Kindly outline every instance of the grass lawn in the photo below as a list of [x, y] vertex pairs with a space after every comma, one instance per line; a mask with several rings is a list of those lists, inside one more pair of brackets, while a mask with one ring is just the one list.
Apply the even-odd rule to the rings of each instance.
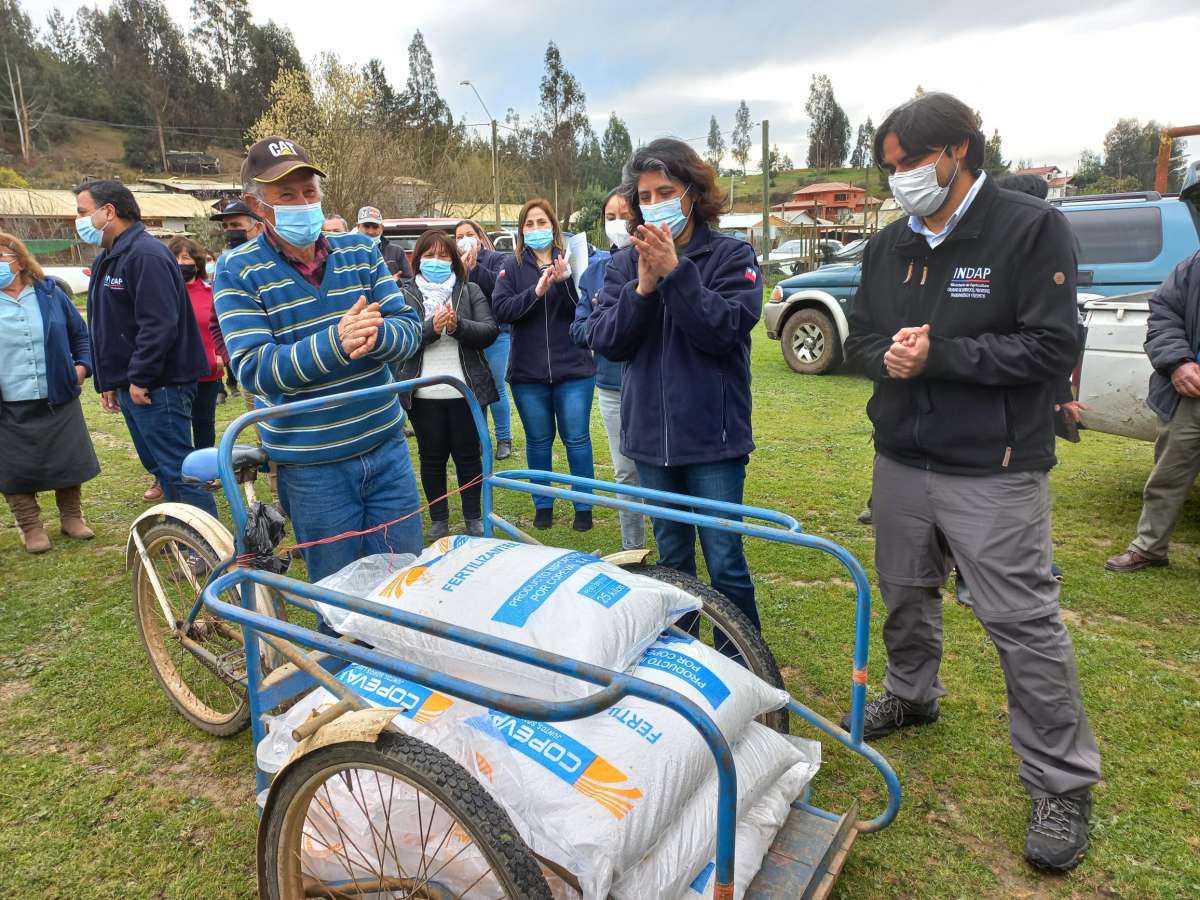
[[[1085, 700], [1104, 755], [1105, 779], [1096, 792], [1091, 854], [1073, 876], [1036, 877], [1019, 860], [1028, 810], [1008, 743], [1004, 685], [995, 654], [969, 611], [948, 602], [943, 677], [949, 691], [938, 724], [880, 741], [906, 791], [898, 821], [883, 833], [859, 838], [836, 891], [839, 897], [1081, 897], [1180, 898], [1200, 896], [1200, 495], [1194, 494], [1176, 533], [1172, 567], [1123, 577], [1103, 572], [1103, 559], [1123, 549], [1137, 518], [1152, 448], [1145, 444], [1090, 433], [1079, 446], [1065, 445], [1053, 479], [1056, 557], [1066, 573], [1062, 607], [1076, 644]], [[90, 391], [84, 403], [105, 472], [85, 489], [87, 512], [100, 537], [88, 545], [57, 538], [51, 555], [26, 557], [12, 528], [0, 529], [0, 890], [5, 896], [93, 898], [233, 898], [254, 896], [256, 822], [249, 734], [223, 740], [202, 736], [175, 713], [149, 671], [133, 622], [123, 549], [146, 482], [120, 417], [103, 414]], [[761, 330], [755, 334], [755, 418], [758, 444], [747, 482], [747, 502], [791, 512], [812, 532], [843, 543], [871, 568], [871, 532], [854, 521], [869, 492], [870, 441], [864, 407], [870, 384], [858, 377], [803, 378], [792, 374]], [[853, 602], [847, 575], [823, 557], [759, 545], [748, 548], [767, 635], [795, 695], [827, 716], [839, 716], [849, 700]], [[829, 746], [813, 792], [817, 802], [836, 809], [858, 796], [868, 816], [883, 807], [883, 787], [853, 755]], [[614, 513], [598, 511], [598, 529], [584, 537], [571, 531], [566, 508], [548, 541], [587, 551], [620, 547]], [[526, 497], [502, 497], [500, 511], [528, 529], [533, 514]], [[612, 477], [599, 414], [594, 411], [593, 434], [600, 477]], [[884, 665], [877, 603], [870, 682], [876, 691]], [[232, 402], [219, 410], [224, 423], [241, 408]]]

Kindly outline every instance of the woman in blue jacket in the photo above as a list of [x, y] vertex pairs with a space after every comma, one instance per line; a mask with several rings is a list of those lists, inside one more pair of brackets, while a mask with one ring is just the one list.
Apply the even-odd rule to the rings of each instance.
[[[552, 470], [551, 449], [556, 430], [562, 439], [572, 475], [594, 478], [590, 423], [595, 368], [591, 353], [575, 345], [569, 333], [579, 297], [564, 254], [564, 245], [559, 225], [548, 200], [532, 199], [522, 209], [514, 256], [503, 265], [493, 290], [492, 307], [498, 321], [512, 324], [508, 379], [525, 432], [527, 463], [531, 469]], [[535, 528], [546, 529], [553, 525], [553, 500], [535, 495]], [[587, 532], [593, 525], [590, 505], [576, 504], [573, 529]]]
[[[630, 245], [629, 223], [631, 216], [628, 202], [620, 188], [615, 188], [605, 199], [602, 211], [610, 252], [598, 251], [590, 258], [588, 267], [580, 278], [579, 295], [575, 319], [571, 327], [571, 335], [577, 345], [590, 349], [591, 343], [588, 323], [592, 312], [598, 304], [609, 258], [619, 250]], [[636, 463], [621, 453], [621, 412], [622, 364], [595, 352], [597, 399], [608, 440], [616, 483], [639, 485]], [[623, 509], [619, 514], [622, 546], [624, 550], [642, 549], [645, 544], [645, 528], [644, 515]]]
[[[490, 239], [480, 224], [474, 220], [464, 219], [456, 223], [455, 234], [461, 259], [469, 275], [469, 281], [479, 286], [485, 298], [490, 304], [497, 277], [509, 254], [496, 251]], [[491, 412], [496, 443], [494, 454], [497, 461], [511, 457], [511, 407], [505, 382], [511, 345], [511, 325], [503, 323], [497, 338], [484, 352], [490, 370], [498, 391], [498, 399], [484, 409]]]
[[[762, 283], [752, 245], [714, 230], [724, 202], [714, 171], [686, 144], [676, 139], [659, 139], [637, 150], [624, 169], [623, 187], [631, 209], [631, 248], [612, 255], [599, 302], [588, 321], [591, 347], [608, 358], [625, 362], [622, 392], [622, 453], [636, 461], [642, 486], [735, 503], [743, 501], [745, 472], [753, 446], [751, 421], [750, 333], [761, 314]], [[699, 538], [713, 586], [734, 601], [755, 625], [759, 624], [754, 591], [739, 534], [700, 528]], [[695, 530], [691, 525], [655, 520], [654, 531], [661, 564], [695, 576]]]
[[82, 515], [81, 484], [95, 477], [100, 470], [79, 401], [80, 387], [93, 370], [88, 330], [71, 300], [52, 282], [46, 279], [40, 266], [17, 237], [0, 232], [0, 489], [17, 521], [23, 545], [29, 553], [44, 553], [51, 548], [36, 495], [42, 491], [55, 491], [62, 532], [72, 538], [86, 540], [95, 537]]

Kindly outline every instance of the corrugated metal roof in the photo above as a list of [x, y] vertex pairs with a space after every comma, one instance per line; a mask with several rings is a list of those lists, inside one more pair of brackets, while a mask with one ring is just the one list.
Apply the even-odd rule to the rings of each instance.
[[[76, 219], [76, 196], [68, 190], [0, 189], [0, 216], [17, 217]], [[207, 217], [210, 212], [210, 204], [185, 194], [147, 193], [133, 192], [143, 217], [154, 219]]]
[[243, 186], [240, 182], [226, 181], [187, 180], [174, 178], [165, 179], [145, 178], [141, 181], [150, 185], [160, 185], [165, 188], [186, 192], [201, 191], [217, 191], [230, 192], [235, 191], [241, 194]]

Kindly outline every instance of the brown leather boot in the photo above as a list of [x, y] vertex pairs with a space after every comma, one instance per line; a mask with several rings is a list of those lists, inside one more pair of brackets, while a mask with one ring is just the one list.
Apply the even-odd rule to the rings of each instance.
[[1104, 567], [1109, 571], [1124, 573], [1133, 572], [1149, 567], [1160, 567], [1169, 565], [1168, 559], [1147, 557], [1135, 549], [1131, 548], [1125, 552], [1107, 560]]
[[16, 519], [22, 543], [28, 553], [35, 554], [45, 553], [51, 549], [51, 544], [40, 515], [40, 508], [35, 494], [4, 494], [5, 499]]
[[81, 500], [81, 485], [56, 491], [56, 499], [60, 517], [60, 525], [62, 533], [75, 540], [92, 540], [95, 536], [94, 531], [88, 527], [83, 515]]

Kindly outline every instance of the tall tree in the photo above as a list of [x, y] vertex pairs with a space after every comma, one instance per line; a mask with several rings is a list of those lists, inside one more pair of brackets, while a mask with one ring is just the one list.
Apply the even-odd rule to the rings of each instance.
[[750, 112], [745, 100], [741, 100], [735, 115], [735, 125], [731, 139], [731, 153], [734, 159], [741, 167], [744, 175], [750, 156], [751, 139], [750, 132]]
[[710, 124], [706, 148], [706, 159], [716, 172], [720, 173], [720, 164], [726, 150], [726, 143], [715, 115], [710, 117]]
[[405, 87], [399, 101], [407, 126], [429, 131], [448, 128], [452, 125], [452, 119], [448, 105], [438, 91], [431, 53], [420, 30], [416, 30], [409, 46], [409, 72]]
[[[1137, 118], [1123, 118], [1105, 135], [1103, 173], [1116, 181], [1132, 177], [1143, 190], [1153, 189], [1163, 126], [1152, 120], [1143, 126]], [[1185, 144], [1176, 139], [1172, 144], [1168, 176], [1168, 190], [1178, 190], [1185, 167]]]
[[543, 158], [560, 219], [566, 221], [574, 210], [574, 197], [579, 184], [580, 169], [576, 164], [591, 134], [586, 107], [586, 97], [577, 79], [566, 67], [556, 44], [552, 40], [548, 45], [544, 56], [545, 70], [540, 83], [540, 101], [538, 125]]
[[855, 140], [855, 144], [849, 165], [853, 168], [866, 168], [873, 164], [873, 150], [875, 134], [875, 128], [869, 116], [858, 128]]
[[620, 183], [623, 167], [631, 156], [633, 151], [631, 138], [627, 126], [613, 111], [604, 132], [601, 147], [603, 166], [603, 178], [606, 190], [610, 190]]
[[842, 165], [849, 150], [851, 127], [847, 116], [835, 98], [832, 83], [826, 74], [814, 74], [810, 86], [810, 92], [805, 108], [810, 119], [808, 161], [810, 167], [826, 169]]
[[1001, 137], [997, 129], [994, 129], [991, 137], [986, 141], [984, 153], [984, 163], [983, 167], [987, 174], [994, 177], [1009, 173], [1011, 163], [1003, 158]]
[[192, 27], [189, 35], [198, 51], [198, 56], [214, 74], [217, 85], [223, 88], [228, 87], [234, 79], [244, 72], [249, 56], [251, 33], [251, 19], [248, 0], [191, 0]]

